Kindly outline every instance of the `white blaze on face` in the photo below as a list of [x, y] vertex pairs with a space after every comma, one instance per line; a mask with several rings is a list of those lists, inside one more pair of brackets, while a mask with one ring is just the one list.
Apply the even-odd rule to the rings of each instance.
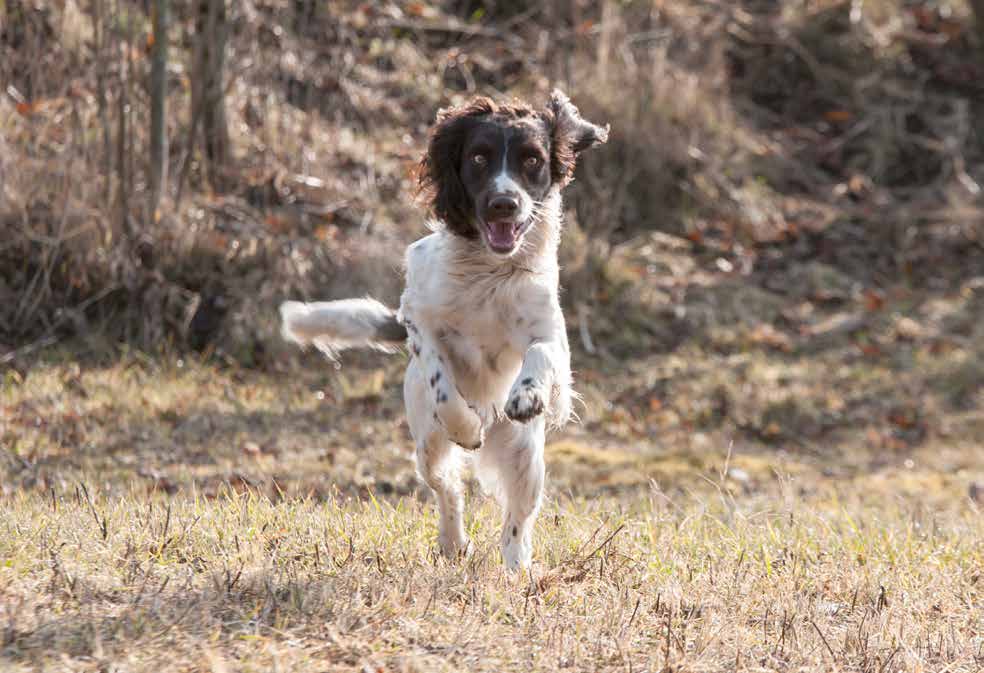
[[517, 220], [522, 223], [530, 217], [532, 208], [532, 200], [520, 184], [513, 178], [508, 169], [508, 153], [509, 139], [507, 135], [504, 139], [502, 158], [499, 172], [494, 178], [492, 184], [492, 194], [508, 194], [516, 196], [519, 201], [519, 211], [517, 215]]
[[522, 190], [519, 185], [508, 172], [507, 167], [504, 162], [501, 172], [494, 178], [493, 185], [493, 192], [496, 194], [506, 194], [521, 195]]

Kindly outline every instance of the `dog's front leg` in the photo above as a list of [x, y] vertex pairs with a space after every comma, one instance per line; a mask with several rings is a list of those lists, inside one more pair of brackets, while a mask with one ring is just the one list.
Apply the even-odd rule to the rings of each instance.
[[559, 392], [554, 409], [550, 409], [553, 418], [563, 423], [570, 411], [569, 392], [570, 380], [569, 353], [565, 336], [562, 332], [563, 337], [534, 342], [526, 351], [521, 370], [509, 393], [505, 408], [506, 415], [512, 420], [525, 423], [542, 414], [551, 403], [551, 392], [556, 388]]

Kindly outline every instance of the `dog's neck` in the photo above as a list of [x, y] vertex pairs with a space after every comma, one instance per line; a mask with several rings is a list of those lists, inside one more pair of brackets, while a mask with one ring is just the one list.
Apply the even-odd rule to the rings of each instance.
[[468, 239], [449, 233], [452, 253], [456, 262], [465, 266], [473, 272], [500, 273], [511, 273], [517, 271], [535, 273], [555, 273], [557, 269], [557, 255], [562, 227], [562, 200], [559, 188], [554, 188], [549, 193], [538, 210], [537, 221], [532, 223], [522, 242], [520, 249], [508, 258], [503, 258], [490, 252], [481, 239]]

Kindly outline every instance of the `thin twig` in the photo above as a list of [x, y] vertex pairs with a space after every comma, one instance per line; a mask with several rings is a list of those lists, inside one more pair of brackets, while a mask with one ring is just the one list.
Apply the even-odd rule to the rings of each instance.
[[811, 624], [817, 632], [826, 648], [832, 657], [836, 659], [836, 655], [829, 644], [823, 633], [815, 621], [811, 617], [810, 622]]

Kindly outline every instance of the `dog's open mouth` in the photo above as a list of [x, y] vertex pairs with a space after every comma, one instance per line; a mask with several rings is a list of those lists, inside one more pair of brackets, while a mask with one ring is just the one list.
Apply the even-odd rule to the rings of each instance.
[[516, 220], [509, 219], [507, 220], [497, 220], [487, 221], [485, 224], [488, 242], [493, 251], [500, 253], [509, 253], [514, 250], [524, 227], [524, 222]]

